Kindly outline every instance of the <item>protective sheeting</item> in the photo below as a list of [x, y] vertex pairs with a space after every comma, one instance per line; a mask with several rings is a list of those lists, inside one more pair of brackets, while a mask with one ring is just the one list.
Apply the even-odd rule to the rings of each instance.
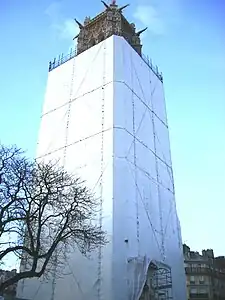
[[146, 257], [137, 257], [135, 258], [129, 258], [128, 261], [128, 282], [129, 300], [139, 300], [141, 296], [141, 295], [146, 281], [148, 269], [150, 262], [151, 261], [148, 261]]
[[128, 284], [129, 294], [128, 299], [131, 300], [160, 300], [169, 300], [173, 299], [172, 292], [172, 284], [171, 271], [170, 267], [163, 263], [154, 260], [152, 261], [148, 260], [146, 256], [142, 257], [130, 258], [128, 260]]
[[55, 69], [49, 73], [47, 89], [40, 129], [37, 151], [37, 157], [44, 160], [59, 159], [69, 172], [73, 172], [86, 181], [87, 185], [102, 201], [99, 217], [96, 221], [107, 231], [108, 245], [92, 253], [86, 258], [77, 251], [73, 252], [65, 262], [65, 276], [47, 281], [39, 280], [26, 280], [18, 286], [18, 296], [30, 299], [55, 300], [67, 299], [90, 300], [138, 300], [145, 286], [150, 263], [153, 259], [171, 267], [172, 282], [176, 282], [172, 289], [173, 300], [185, 299], [186, 295], [180, 227], [175, 205], [173, 177], [163, 85], [159, 78], [143, 60], [122, 37], [112, 36]]
[[[113, 37], [92, 48], [67, 62], [49, 73], [46, 96], [44, 104], [37, 149], [37, 159], [42, 160], [59, 160], [65, 167], [69, 171], [86, 181], [86, 184], [98, 199], [104, 199], [101, 210], [101, 220], [104, 220], [103, 229], [107, 231], [108, 244], [102, 249], [101, 262], [101, 270], [99, 271], [99, 248], [87, 257], [83, 257], [78, 251], [73, 251], [70, 256], [65, 262], [64, 276], [44, 282], [43, 280], [25, 280], [23, 284], [19, 285], [18, 294], [31, 299], [54, 299], [58, 300], [65, 299], [80, 299], [85, 300], [98, 298], [99, 290], [103, 299], [111, 299], [106, 295], [111, 295], [112, 253], [112, 210], [113, 188], [112, 184], [113, 166], [113, 76]], [[96, 221], [99, 225], [100, 215]], [[99, 185], [103, 182], [103, 188]]]
[[[173, 299], [178, 300], [186, 298], [185, 278], [179, 223], [177, 216], [174, 191], [174, 187], [167, 118], [163, 87], [163, 83], [152, 70], [123, 39], [115, 37], [114, 76], [114, 193], [115, 200], [113, 215], [115, 220], [114, 227], [113, 253], [114, 269], [113, 273], [122, 275], [114, 278], [114, 290], [116, 294], [113, 299], [126, 299], [126, 292], [121, 277], [126, 278], [131, 275], [127, 273], [124, 263], [130, 257], [145, 257], [148, 262], [152, 260], [160, 261], [171, 267], [172, 282], [176, 282], [172, 289]], [[143, 273], [139, 273], [139, 279], [144, 278]], [[144, 285], [141, 281], [138, 286]], [[125, 295], [120, 296], [123, 290]], [[138, 287], [136, 293], [138, 294]]]

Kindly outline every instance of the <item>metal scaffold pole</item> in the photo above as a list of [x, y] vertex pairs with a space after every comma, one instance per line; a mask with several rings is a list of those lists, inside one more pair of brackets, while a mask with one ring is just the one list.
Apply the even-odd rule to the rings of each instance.
[[[134, 94], [132, 90], [132, 120], [133, 148], [133, 156], [134, 170], [135, 190], [135, 196], [136, 216], [136, 231], [137, 243], [138, 257], [140, 254], [140, 232], [139, 213], [139, 196], [141, 197], [141, 195], [139, 195], [138, 187], [137, 161], [136, 146], [136, 126], [135, 113], [135, 109]], [[133, 70], [133, 65], [132, 52], [130, 53], [131, 65], [132, 69], [131, 70], [131, 84], [133, 90], [133, 82], [134, 84], [133, 76], [134, 68]]]
[[[71, 110], [71, 103], [73, 99], [74, 78], [75, 70], [75, 58], [73, 58], [72, 74], [71, 75], [70, 89], [69, 100], [67, 114], [65, 137], [65, 142], [64, 146], [63, 159], [62, 163], [65, 168], [66, 162], [66, 158], [68, 141], [69, 129], [70, 118]], [[54, 269], [53, 274], [52, 287], [51, 300], [54, 300], [55, 298], [56, 281], [58, 258], [58, 253], [56, 248], [56, 250], [54, 262]]]
[[[101, 165], [100, 186], [100, 203], [99, 222], [100, 230], [102, 230], [103, 222], [102, 224], [103, 212], [103, 182], [104, 162], [104, 140], [105, 120], [105, 94], [106, 74], [106, 43], [104, 40], [103, 57], [103, 71], [102, 86], [102, 90], [101, 111], [101, 150], [100, 148], [101, 154]], [[98, 300], [102, 300], [102, 249], [102, 245], [99, 245], [98, 252], [98, 286], [97, 290], [98, 296]]]

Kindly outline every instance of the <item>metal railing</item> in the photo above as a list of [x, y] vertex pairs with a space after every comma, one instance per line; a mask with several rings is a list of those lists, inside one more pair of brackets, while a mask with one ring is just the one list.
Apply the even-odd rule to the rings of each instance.
[[76, 56], [77, 54], [76, 47], [75, 49], [71, 49], [70, 53], [65, 56], [62, 54], [57, 58], [59, 59], [54, 58], [54, 60], [49, 62], [49, 72], [53, 70], [59, 66], [63, 64]]
[[195, 293], [190, 293], [189, 296], [190, 299], [204, 299], [202, 300], [210, 299], [209, 296], [209, 294], [207, 293], [201, 293], [203, 294]]
[[210, 275], [216, 278], [221, 278], [221, 277], [225, 278], [225, 272], [224, 270], [220, 270], [216, 269], [212, 266], [208, 266], [210, 267], [185, 267], [185, 270], [186, 274], [190, 275], [191, 274], [203, 274]]
[[142, 52], [142, 56], [141, 56], [144, 61], [150, 68], [157, 77], [158, 77], [161, 82], [163, 82], [163, 76], [161, 72], [159, 72], [158, 67], [159, 66], [154, 66], [151, 59], [149, 59], [149, 57], [144, 55]]
[[213, 271], [209, 268], [203, 267], [185, 267], [185, 270], [186, 274], [209, 274]]
[[[75, 49], [71, 49], [70, 53], [65, 56], [62, 54], [57, 58], [59, 59], [54, 58], [54, 60], [49, 62], [49, 72], [60, 66], [66, 62], [73, 58], [77, 55], [77, 52], [76, 47]], [[142, 58], [144, 62], [148, 65], [153, 72], [159, 79], [162, 83], [163, 82], [163, 78], [162, 73], [160, 73], [157, 66], [154, 66], [151, 59], [149, 59], [149, 57], [142, 54], [141, 58]]]

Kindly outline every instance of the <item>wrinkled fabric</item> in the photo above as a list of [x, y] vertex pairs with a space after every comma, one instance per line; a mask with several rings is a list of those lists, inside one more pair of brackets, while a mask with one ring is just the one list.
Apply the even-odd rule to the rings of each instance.
[[[169, 266], [161, 262], [147, 259], [145, 255], [144, 257], [129, 258], [127, 263], [128, 267], [128, 280], [129, 296], [129, 300], [138, 300], [141, 298], [145, 285], [148, 280], [149, 274], [153, 280], [154, 289], [155, 293], [150, 287], [149, 293], [153, 292], [155, 296], [158, 295], [159, 289], [168, 295], [168, 299], [172, 299], [172, 292], [171, 271]], [[162, 270], [171, 274], [166, 279], [162, 275]], [[154, 275], [158, 276], [156, 281], [156, 279]], [[165, 280], [169, 280], [166, 283]]]
[[127, 263], [128, 267], [128, 278], [129, 296], [129, 300], [137, 300], [141, 297], [142, 291], [144, 287], [146, 281], [148, 269], [150, 262], [146, 257], [141, 257], [129, 258]]

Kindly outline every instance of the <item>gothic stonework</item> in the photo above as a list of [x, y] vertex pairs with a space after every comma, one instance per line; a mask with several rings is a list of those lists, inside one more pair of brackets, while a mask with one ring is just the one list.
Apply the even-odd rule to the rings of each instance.
[[79, 54], [105, 39], [113, 35], [123, 36], [132, 47], [141, 55], [141, 51], [142, 47], [140, 38], [140, 34], [148, 28], [146, 28], [138, 32], [136, 32], [135, 24], [129, 23], [122, 13], [123, 9], [127, 7], [128, 5], [119, 8], [113, 0], [112, 5], [107, 5], [103, 0], [102, 2], [106, 8], [105, 11], [98, 15], [94, 18], [86, 17], [83, 25], [75, 19], [75, 20], [79, 26], [80, 30], [79, 34], [73, 39], [78, 38], [77, 45], [77, 54]]

